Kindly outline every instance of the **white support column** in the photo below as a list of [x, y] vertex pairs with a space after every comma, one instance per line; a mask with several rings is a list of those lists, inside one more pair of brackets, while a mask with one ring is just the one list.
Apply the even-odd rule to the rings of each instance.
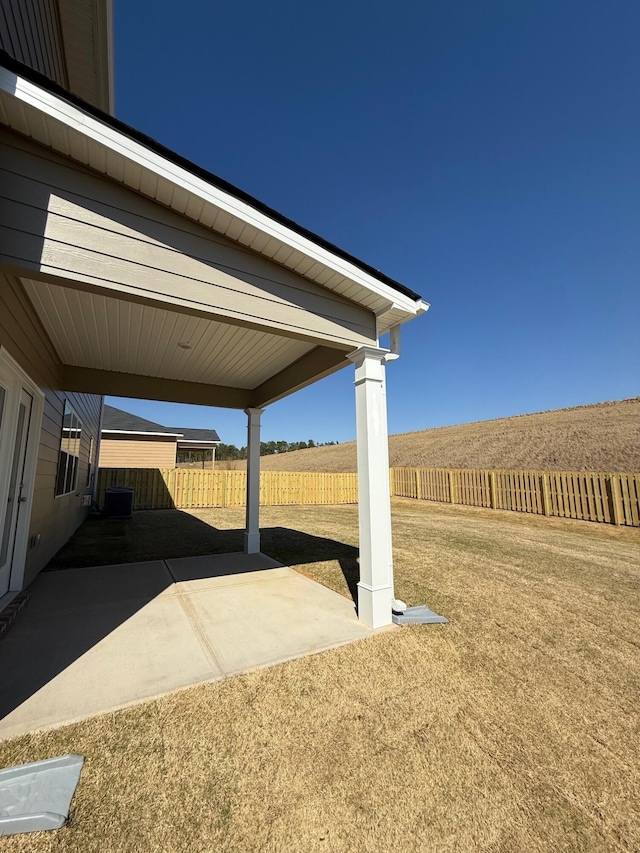
[[263, 409], [257, 408], [249, 408], [245, 410], [248, 417], [247, 456], [246, 511], [246, 527], [244, 537], [244, 551], [248, 554], [260, 553], [259, 511], [260, 497], [260, 420]]
[[359, 526], [360, 580], [358, 584], [358, 616], [365, 624], [375, 629], [392, 623], [393, 577], [387, 420], [385, 385], [385, 358], [389, 350], [366, 346], [349, 355], [355, 366], [358, 484], [359, 494]]

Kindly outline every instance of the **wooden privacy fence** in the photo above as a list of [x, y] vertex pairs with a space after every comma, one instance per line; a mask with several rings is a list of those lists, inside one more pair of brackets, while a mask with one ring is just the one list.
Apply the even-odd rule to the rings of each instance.
[[[210, 507], [240, 507], [245, 505], [246, 489], [246, 471], [223, 470], [167, 469], [132, 469], [100, 468], [98, 476], [97, 499], [99, 506], [104, 506], [105, 490], [110, 487], [123, 486], [134, 488], [134, 509], [187, 508]], [[357, 473], [317, 473], [261, 472], [260, 485], [260, 504], [266, 506], [305, 504], [339, 504], [358, 503]]]
[[[640, 527], [640, 474], [454, 469], [393, 468], [390, 472], [391, 495], [395, 496], [532, 513], [544, 515]], [[104, 505], [105, 488], [116, 486], [128, 486], [135, 490], [134, 509], [221, 507], [240, 507], [245, 505], [246, 471], [229, 470], [159, 469], [120, 469], [104, 468], [99, 470], [97, 499], [100, 506]], [[260, 483], [260, 502], [263, 506], [358, 503], [357, 473], [301, 473], [262, 471]]]
[[468, 505], [639, 527], [640, 523], [640, 474], [497, 470], [394, 468], [391, 472], [391, 493], [395, 496]]

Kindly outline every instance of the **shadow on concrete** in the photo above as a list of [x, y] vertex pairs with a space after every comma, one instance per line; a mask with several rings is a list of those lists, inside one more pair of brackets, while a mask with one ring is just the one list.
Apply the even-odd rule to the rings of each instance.
[[[51, 561], [45, 571], [154, 560], [172, 559], [213, 554], [242, 552], [244, 545], [244, 530], [216, 528], [189, 513], [174, 509], [135, 511], [131, 519], [89, 518]], [[334, 560], [338, 561], [354, 602], [357, 601], [357, 583], [359, 578], [358, 549], [348, 544], [331, 539], [311, 535], [302, 531], [281, 527], [261, 528], [261, 551], [287, 565], [294, 566]]]
[[[131, 520], [88, 519], [30, 586], [31, 601], [0, 645], [0, 721], [40, 689], [172, 586], [174, 579], [165, 560], [230, 553], [228, 569], [221, 570], [219, 565], [209, 574], [204, 560], [190, 579], [239, 574], [257, 569], [242, 567], [243, 529], [220, 530], [180, 510], [137, 511]], [[282, 527], [262, 528], [262, 551], [284, 565], [298, 566], [332, 560], [338, 560], [355, 603], [358, 577], [357, 549], [347, 544]]]
[[343, 575], [354, 603], [357, 607], [357, 584], [359, 579], [358, 548], [332, 539], [312, 535], [298, 530], [280, 527], [261, 529], [261, 548], [264, 553], [268, 554], [287, 566], [301, 566], [335, 560], [339, 563]]
[[126, 566], [109, 567], [109, 572], [100, 568], [72, 570], [40, 574], [30, 587], [30, 601], [0, 644], [0, 721], [7, 715], [103, 640], [171, 586], [174, 580], [163, 562], [157, 561], [143, 567]]

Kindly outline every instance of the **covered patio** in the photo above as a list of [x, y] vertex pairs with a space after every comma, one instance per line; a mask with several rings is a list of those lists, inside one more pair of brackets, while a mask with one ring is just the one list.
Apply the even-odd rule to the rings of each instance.
[[[98, 109], [88, 105], [22, 64], [4, 57], [0, 75], [0, 148], [6, 176], [0, 201], [0, 266], [41, 323], [62, 365], [62, 388], [69, 392], [112, 395], [235, 408], [247, 413], [248, 470], [244, 553], [260, 561], [259, 466], [261, 418], [268, 405], [352, 363], [355, 367], [360, 523], [360, 573], [357, 598], [358, 618], [368, 629], [389, 626], [394, 595], [389, 496], [385, 367], [400, 351], [400, 325], [428, 309], [420, 296]], [[170, 567], [157, 566], [153, 571], [168, 583]], [[390, 332], [391, 348], [380, 347], [380, 335]], [[179, 591], [160, 596], [161, 602], [178, 601]]]

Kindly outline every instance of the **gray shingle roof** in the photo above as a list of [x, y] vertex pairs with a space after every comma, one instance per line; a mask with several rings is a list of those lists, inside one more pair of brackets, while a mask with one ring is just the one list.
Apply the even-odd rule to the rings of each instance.
[[200, 429], [196, 428], [167, 427], [105, 404], [102, 427], [103, 431], [119, 431], [141, 433], [160, 433], [179, 436], [179, 440], [191, 441], [220, 442], [220, 438], [215, 430]]
[[216, 430], [203, 429], [197, 428], [176, 428], [167, 428], [181, 433], [183, 438], [178, 441], [195, 441], [220, 442], [219, 436]]
[[172, 429], [108, 405], [104, 406], [103, 422], [102, 426], [103, 430], [112, 430], [138, 432], [153, 432], [169, 434], [174, 434], [178, 431]]

